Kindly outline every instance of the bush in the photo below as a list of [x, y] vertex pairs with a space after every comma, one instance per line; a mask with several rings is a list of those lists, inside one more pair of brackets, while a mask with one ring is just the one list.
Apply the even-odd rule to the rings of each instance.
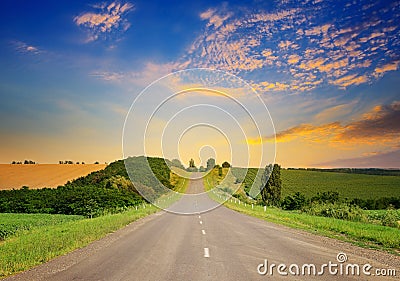
[[393, 208], [389, 208], [385, 213], [381, 220], [382, 225], [387, 226], [400, 228], [399, 219], [398, 213]]
[[317, 193], [317, 195], [311, 198], [311, 202], [326, 203], [335, 203], [339, 201], [339, 194], [338, 192], [326, 191], [328, 192]]
[[283, 210], [300, 210], [308, 204], [308, 200], [306, 199], [305, 195], [300, 193], [301, 192], [297, 192], [292, 196], [286, 196], [282, 202], [281, 205]]
[[367, 221], [367, 217], [364, 212], [360, 207], [355, 205], [351, 205], [347, 203], [311, 203], [311, 205], [303, 210], [308, 214], [313, 215], [333, 218], [351, 221], [360, 221], [365, 222]]
[[373, 199], [362, 199], [356, 198], [354, 199], [349, 203], [357, 205], [362, 208], [364, 209], [373, 210], [382, 210], [387, 209], [391, 207], [396, 209], [400, 209], [400, 197], [396, 198], [397, 197], [381, 197], [383, 198]]

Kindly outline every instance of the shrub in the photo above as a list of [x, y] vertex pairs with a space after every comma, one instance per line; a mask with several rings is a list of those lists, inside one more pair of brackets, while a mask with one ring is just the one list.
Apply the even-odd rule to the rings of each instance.
[[301, 192], [297, 192], [292, 196], [286, 196], [282, 202], [281, 205], [284, 210], [299, 210], [306, 206], [308, 204], [308, 200], [306, 199], [305, 195], [300, 193]]
[[361, 208], [355, 205], [351, 205], [347, 203], [313, 203], [308, 207], [304, 209], [307, 214], [326, 217], [330, 217], [338, 219], [353, 221], [361, 221], [366, 222], [367, 218], [365, 214]]
[[389, 208], [385, 213], [381, 219], [381, 221], [382, 225], [387, 226], [400, 228], [399, 220], [399, 216], [397, 212], [393, 208]]
[[339, 201], [339, 194], [338, 192], [326, 191], [328, 192], [317, 193], [317, 195], [311, 198], [311, 202], [326, 203], [334, 203]]

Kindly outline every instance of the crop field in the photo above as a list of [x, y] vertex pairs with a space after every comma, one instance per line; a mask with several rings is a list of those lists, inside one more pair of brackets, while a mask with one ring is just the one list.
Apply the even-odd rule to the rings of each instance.
[[[329, 172], [310, 171], [302, 170], [281, 170], [282, 188], [282, 197], [292, 195], [296, 192], [300, 192], [309, 198], [323, 192], [330, 191], [337, 191], [342, 199], [346, 198], [351, 199], [355, 198], [366, 199], [374, 199], [384, 197], [400, 197], [400, 176], [388, 176], [374, 175], [356, 174]], [[233, 173], [242, 183], [244, 190], [250, 188], [255, 177], [258, 169], [254, 168], [249, 168], [246, 176], [246, 169], [238, 168], [233, 168]], [[261, 178], [257, 177], [255, 185], [261, 186]]]
[[325, 172], [289, 170], [282, 170], [281, 175], [283, 187], [282, 190], [282, 196], [292, 195], [296, 192], [301, 192], [307, 197], [312, 197], [318, 192], [331, 191], [335, 191], [339, 193], [340, 198], [347, 198], [351, 199], [355, 198], [366, 199], [374, 199], [384, 197], [400, 197], [400, 176], [389, 176], [371, 175]]
[[55, 188], [60, 185], [64, 185], [68, 181], [87, 175], [92, 172], [104, 169], [108, 165], [104, 164], [34, 164], [24, 165], [0, 164], [0, 190], [13, 189], [13, 188], [18, 189], [23, 186], [27, 186], [32, 189], [45, 188], [43, 187]]

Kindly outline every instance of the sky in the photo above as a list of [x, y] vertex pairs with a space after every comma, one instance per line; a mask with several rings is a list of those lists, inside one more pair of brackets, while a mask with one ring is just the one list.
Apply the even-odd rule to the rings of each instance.
[[[218, 163], [228, 160], [239, 166], [262, 166], [273, 159], [284, 167], [367, 167], [400, 168], [400, 1], [281, 0], [271, 1], [87, 1], [41, 1], [3, 0], [0, 14], [0, 163], [30, 159], [40, 163], [57, 163], [61, 160], [110, 162], [131, 155], [145, 155], [179, 158], [185, 165], [193, 157], [197, 165], [205, 164], [208, 157], [215, 157]], [[211, 91], [195, 91], [175, 97], [152, 119], [150, 126], [154, 131], [145, 132], [145, 126], [158, 103], [165, 95], [164, 90], [151, 83], [169, 74], [162, 81], [172, 92], [205, 84], [210, 87], [216, 87], [248, 105], [257, 122], [257, 128], [252, 127], [240, 108], [228, 98]], [[234, 83], [223, 85], [209, 72], [193, 72], [187, 77], [170, 74], [196, 68], [216, 70], [218, 78], [236, 77]], [[136, 98], [140, 101], [135, 112], [131, 106]], [[148, 144], [146, 150], [135, 149], [144, 143]], [[183, 115], [174, 115], [181, 110]]]

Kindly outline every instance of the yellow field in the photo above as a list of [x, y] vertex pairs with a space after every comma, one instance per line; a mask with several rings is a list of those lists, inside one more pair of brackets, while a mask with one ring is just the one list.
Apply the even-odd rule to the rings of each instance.
[[23, 186], [27, 186], [32, 189], [42, 188], [44, 187], [55, 188], [60, 185], [64, 185], [68, 181], [84, 176], [94, 171], [97, 171], [103, 169], [108, 165], [104, 164], [36, 164], [22, 165], [0, 164], [0, 190], [10, 189], [14, 188], [18, 189]]

